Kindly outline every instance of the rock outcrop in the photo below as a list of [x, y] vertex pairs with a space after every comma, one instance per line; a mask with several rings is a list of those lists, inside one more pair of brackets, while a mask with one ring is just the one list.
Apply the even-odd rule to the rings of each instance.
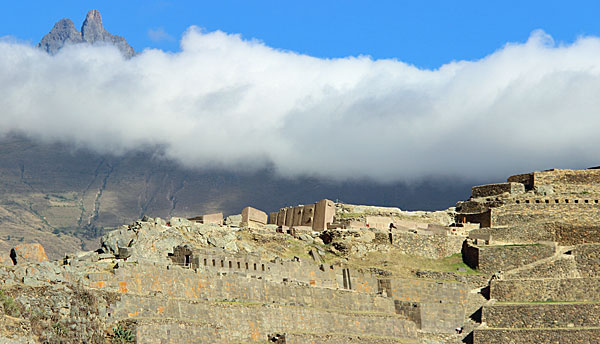
[[30, 262], [35, 263], [49, 260], [42, 245], [38, 244], [23, 244], [18, 246], [17, 246], [11, 250], [10, 256], [14, 264], [18, 264]]
[[81, 28], [81, 32], [77, 31], [71, 19], [62, 19], [56, 23], [51, 31], [45, 35], [37, 46], [51, 54], [55, 54], [66, 45], [82, 43], [97, 44], [110, 44], [116, 46], [126, 58], [130, 58], [136, 53], [123, 37], [109, 33], [103, 26], [102, 18], [98, 10], [89, 10]]

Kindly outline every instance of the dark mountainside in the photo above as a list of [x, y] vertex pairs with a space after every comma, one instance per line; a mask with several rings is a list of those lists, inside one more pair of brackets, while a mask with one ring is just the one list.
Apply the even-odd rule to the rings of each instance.
[[[431, 180], [410, 184], [380, 185], [371, 181], [350, 181], [337, 183], [310, 178], [286, 179], [276, 176], [272, 169], [266, 168], [262, 171], [243, 173], [209, 169], [199, 170], [184, 169], [175, 162], [157, 158], [154, 151], [134, 152], [119, 157], [103, 155], [62, 144], [45, 144], [17, 135], [0, 138], [0, 247], [0, 251], [5, 251], [21, 242], [42, 242], [51, 258], [59, 258], [66, 252], [72, 252], [82, 249], [95, 249], [102, 233], [124, 223], [128, 223], [145, 215], [167, 218], [174, 216], [189, 217], [221, 210], [226, 215], [239, 213], [247, 204], [269, 212], [285, 206], [312, 202], [324, 198], [350, 203], [400, 207], [406, 210], [425, 210], [444, 209], [454, 205], [454, 201], [468, 197], [470, 186], [480, 181]], [[117, 45], [126, 58], [133, 56], [134, 51], [122, 37], [112, 35], [103, 28], [100, 12], [93, 10], [88, 13], [79, 34], [70, 19], [61, 19], [37, 46], [53, 55], [66, 44], [106, 42]]]
[[270, 169], [251, 173], [238, 173], [214, 170], [190, 170], [182, 168], [174, 162], [153, 157], [152, 152], [131, 153], [121, 157], [100, 155], [86, 150], [77, 150], [64, 144], [42, 144], [20, 137], [11, 137], [0, 140], [0, 222], [0, 250], [7, 250], [20, 242], [38, 242], [44, 245], [50, 256], [59, 257], [66, 251], [77, 251], [83, 246], [91, 250], [97, 246], [97, 237], [107, 230], [147, 215], [168, 218], [172, 216], [189, 217], [221, 210], [225, 214], [237, 214], [248, 204], [266, 211], [274, 211], [284, 206], [313, 202], [326, 197], [350, 203], [397, 206], [405, 210], [426, 209], [443, 209], [454, 205], [455, 199], [464, 199], [471, 189], [467, 182], [437, 180], [409, 186], [403, 184], [381, 185], [364, 181], [335, 183], [308, 178], [290, 180], [277, 177]]

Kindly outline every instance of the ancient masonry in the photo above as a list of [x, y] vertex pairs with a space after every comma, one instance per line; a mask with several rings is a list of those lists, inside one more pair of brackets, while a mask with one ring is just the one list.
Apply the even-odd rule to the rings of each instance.
[[482, 292], [490, 299], [475, 316], [482, 324], [473, 331], [472, 341], [476, 343], [600, 343], [600, 264], [600, 169], [578, 170], [559, 170], [555, 169], [509, 177], [506, 183], [473, 187], [471, 200], [457, 203], [457, 222], [477, 222], [482, 227], [471, 231], [463, 247], [463, 258], [466, 263], [482, 272], [493, 273], [490, 283]]
[[[0, 269], [3, 290], [15, 290], [15, 300], [28, 306], [32, 302], [28, 295], [37, 293], [50, 303], [49, 291], [73, 288], [72, 299], [84, 292], [94, 296], [93, 323], [78, 316], [76, 321], [87, 330], [78, 341], [99, 342], [85, 337], [88, 333], [114, 335], [114, 328], [125, 328], [135, 335], [137, 343], [237, 343], [241, 342], [320, 343], [578, 343], [600, 343], [600, 223], [600, 169], [581, 170], [551, 170], [509, 177], [506, 183], [473, 187], [471, 198], [444, 212], [411, 213], [395, 208], [348, 205], [324, 199], [313, 204], [288, 207], [269, 214], [249, 206], [238, 215], [224, 218], [222, 213], [168, 220], [145, 218], [103, 236], [101, 250], [67, 257], [63, 262], [48, 262], [41, 246], [21, 245], [10, 253], [12, 263]], [[341, 262], [327, 263], [327, 254], [359, 259], [371, 253], [393, 250], [407, 255], [439, 259], [458, 254], [475, 272], [415, 270], [412, 276], [398, 275], [379, 268], [358, 268]], [[305, 255], [290, 257], [268, 254], [260, 246], [271, 242], [304, 242]], [[48, 308], [63, 315], [61, 320], [50, 317], [49, 323], [71, 319], [77, 314], [63, 299]], [[37, 340], [49, 340], [40, 329]], [[245, 236], [255, 241], [254, 246], [243, 240]]]

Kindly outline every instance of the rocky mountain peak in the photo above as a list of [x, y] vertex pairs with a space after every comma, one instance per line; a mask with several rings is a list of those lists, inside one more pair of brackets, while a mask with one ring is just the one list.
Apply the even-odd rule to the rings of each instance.
[[104, 28], [101, 15], [98, 10], [93, 9], [88, 12], [81, 28], [81, 33], [84, 40], [89, 43], [93, 43], [97, 41], [104, 41], [105, 36], [110, 35]]
[[80, 43], [83, 41], [81, 35], [76, 29], [72, 20], [67, 18], [65, 18], [58, 21], [47, 35], [45, 35], [37, 46], [52, 54], [56, 53], [59, 50], [66, 44], [75, 43]]
[[81, 32], [77, 31], [71, 19], [62, 19], [56, 23], [51, 31], [45, 35], [37, 46], [51, 54], [55, 54], [66, 45], [79, 43], [100, 44], [111, 44], [116, 46], [126, 58], [130, 58], [136, 53], [123, 37], [111, 34], [105, 30], [100, 12], [94, 9], [88, 12], [81, 28]]

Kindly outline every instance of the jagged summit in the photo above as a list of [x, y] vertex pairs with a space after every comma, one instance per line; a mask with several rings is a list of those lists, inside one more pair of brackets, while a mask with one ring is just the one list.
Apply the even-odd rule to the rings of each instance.
[[56, 53], [67, 44], [83, 43], [85, 42], [91, 44], [106, 43], [115, 45], [125, 57], [130, 58], [136, 53], [123, 37], [109, 33], [104, 28], [101, 15], [98, 10], [93, 9], [88, 12], [81, 28], [81, 32], [77, 31], [71, 19], [62, 19], [56, 23], [50, 32], [44, 36], [37, 46], [52, 54]]

